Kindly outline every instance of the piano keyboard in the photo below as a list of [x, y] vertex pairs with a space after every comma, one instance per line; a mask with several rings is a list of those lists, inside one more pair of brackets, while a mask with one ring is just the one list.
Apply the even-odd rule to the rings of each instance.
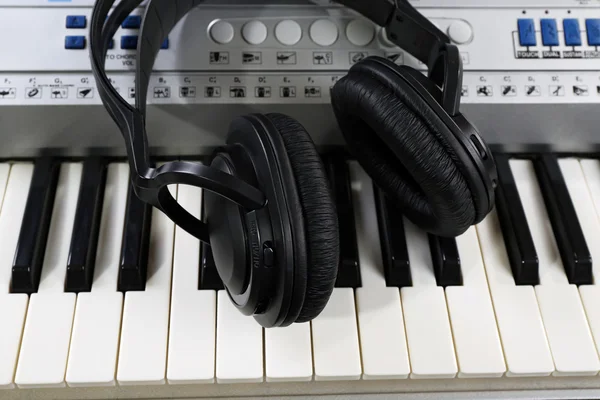
[[[81, 387], [147, 385], [178, 386], [195, 384], [207, 387], [238, 383], [265, 385], [284, 382], [359, 381], [487, 381], [509, 381], [508, 386], [518, 388], [522, 381], [514, 378], [554, 379], [595, 376], [600, 372], [600, 217], [600, 160], [543, 155], [519, 158], [498, 154], [499, 182], [497, 208], [480, 224], [456, 239], [434, 237], [416, 228], [391, 205], [356, 162], [334, 155], [323, 158], [331, 177], [340, 220], [341, 258], [336, 288], [324, 312], [312, 322], [279, 329], [263, 330], [254, 320], [236, 311], [224, 292], [208, 248], [177, 227], [161, 213], [140, 203], [129, 189], [129, 169], [125, 163], [90, 159], [79, 162], [48, 159], [0, 164], [0, 388], [17, 393], [19, 389], [64, 387], [66, 392]], [[202, 190], [191, 187], [171, 187], [172, 195], [198, 218], [202, 215]]]

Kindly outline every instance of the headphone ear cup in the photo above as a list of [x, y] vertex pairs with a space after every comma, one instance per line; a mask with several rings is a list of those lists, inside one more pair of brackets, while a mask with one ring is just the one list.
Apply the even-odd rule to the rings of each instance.
[[302, 215], [291, 215], [292, 223], [297, 224], [303, 224], [306, 237], [307, 272], [306, 293], [300, 314], [295, 322], [301, 323], [310, 321], [319, 315], [325, 307], [332, 293], [337, 276], [339, 260], [339, 236], [337, 216], [335, 205], [323, 163], [312, 140], [301, 124], [290, 117], [280, 114], [267, 114], [269, 118], [279, 133], [283, 141], [286, 152], [285, 156], [289, 159], [299, 199], [302, 209]]
[[476, 220], [475, 200], [466, 177], [466, 167], [461, 163], [449, 141], [453, 134], [436, 113], [402, 77], [406, 71], [392, 63], [380, 62], [368, 57], [351, 68], [348, 74], [337, 82], [332, 90], [332, 105], [339, 126], [351, 153], [380, 188], [398, 205], [407, 218], [421, 228], [436, 235], [454, 237], [464, 233]]

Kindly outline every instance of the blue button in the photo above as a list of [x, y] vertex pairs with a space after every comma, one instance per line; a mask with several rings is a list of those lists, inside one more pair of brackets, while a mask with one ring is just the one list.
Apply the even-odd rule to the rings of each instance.
[[84, 49], [86, 44], [86, 40], [85, 36], [66, 36], [65, 41], [65, 48], [68, 49]]
[[169, 47], [169, 38], [166, 38], [161, 45], [161, 49], [168, 49]]
[[523, 46], [535, 46], [537, 43], [536, 39], [535, 24], [533, 19], [518, 19], [518, 26], [520, 45]]
[[556, 20], [554, 19], [541, 19], [541, 25], [542, 41], [544, 46], [559, 46], [559, 37]]
[[71, 29], [82, 29], [86, 28], [87, 20], [86, 16], [84, 15], [75, 16], [77, 15], [71, 15], [66, 17], [66, 28]]
[[127, 49], [131, 50], [133, 49], [137, 49], [138, 37], [139, 36], [122, 36], [121, 39], [121, 49]]
[[600, 19], [586, 19], [586, 25], [588, 40], [588, 44], [591, 46], [600, 46]]
[[132, 15], [127, 17], [126, 18], [122, 24], [122, 28], [127, 29], [139, 29], [141, 25], [141, 16], [136, 15]]
[[565, 39], [565, 44], [568, 46], [581, 46], [582, 44], [581, 34], [580, 27], [578, 19], [565, 19], [563, 22], [564, 33]]

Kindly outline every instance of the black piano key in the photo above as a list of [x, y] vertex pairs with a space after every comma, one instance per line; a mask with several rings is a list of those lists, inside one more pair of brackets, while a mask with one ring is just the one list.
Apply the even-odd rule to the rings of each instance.
[[350, 174], [346, 159], [343, 154], [333, 153], [324, 157], [324, 161], [332, 191], [332, 195], [336, 205], [339, 229], [340, 251], [340, 259], [338, 269], [338, 275], [336, 280], [335, 287], [340, 288], [357, 288], [361, 286], [361, 280], [359, 264], [357, 239]]
[[509, 163], [509, 156], [502, 154], [495, 155], [499, 182], [496, 192], [496, 209], [514, 279], [517, 285], [539, 285], [539, 266], [537, 254], [525, 214]]
[[54, 158], [42, 158], [35, 163], [32, 179], [23, 218], [12, 268], [11, 287], [11, 293], [36, 293], [38, 289], [40, 280], [50, 224], [60, 169], [60, 165]]
[[145, 290], [148, 263], [151, 217], [151, 206], [141, 201], [136, 195], [130, 184], [128, 195], [125, 217], [118, 282], [118, 290], [123, 292], [132, 291], [141, 291]]
[[200, 250], [201, 254], [200, 255], [201, 262], [200, 262], [199, 285], [199, 290], [225, 290], [221, 279], [217, 271], [212, 254], [211, 247], [207, 244], [201, 242]]
[[106, 163], [97, 157], [84, 161], [82, 178], [75, 217], [68, 259], [65, 286], [65, 292], [89, 292], [91, 288], [95, 264], [98, 238], [106, 177]]
[[373, 184], [381, 246], [382, 256], [386, 286], [391, 287], [408, 287], [412, 286], [412, 278], [407, 244], [404, 227], [403, 216], [398, 209], [389, 199], [380, 188]]
[[460, 259], [455, 238], [449, 238], [428, 234], [431, 254], [437, 285], [442, 287], [453, 286], [462, 286], [463, 282]]
[[588, 247], [567, 187], [556, 156], [550, 155], [543, 155], [534, 161], [535, 168], [538, 181], [560, 254], [566, 274], [570, 283], [578, 285], [593, 284], [592, 257]]

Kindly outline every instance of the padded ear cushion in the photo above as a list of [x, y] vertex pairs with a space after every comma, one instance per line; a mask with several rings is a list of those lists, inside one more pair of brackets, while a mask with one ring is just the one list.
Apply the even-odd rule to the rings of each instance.
[[292, 215], [293, 223], [304, 224], [306, 235], [306, 249], [308, 257], [306, 294], [303, 306], [296, 322], [307, 322], [319, 315], [324, 308], [332, 293], [337, 275], [339, 259], [339, 236], [337, 215], [335, 206], [324, 167], [319, 155], [311, 138], [300, 123], [293, 119], [281, 114], [268, 114], [267, 116], [281, 134], [294, 175], [302, 208], [303, 215]]
[[409, 84], [400, 77], [409, 73], [393, 63], [386, 64], [366, 59], [351, 68], [348, 74], [337, 82], [332, 91], [332, 104], [339, 126], [351, 153], [375, 182], [399, 207], [406, 217], [422, 229], [440, 236], [455, 237], [465, 232], [475, 221], [476, 211], [473, 197], [465, 177], [466, 169], [447, 140], [454, 135], [440, 118]]

